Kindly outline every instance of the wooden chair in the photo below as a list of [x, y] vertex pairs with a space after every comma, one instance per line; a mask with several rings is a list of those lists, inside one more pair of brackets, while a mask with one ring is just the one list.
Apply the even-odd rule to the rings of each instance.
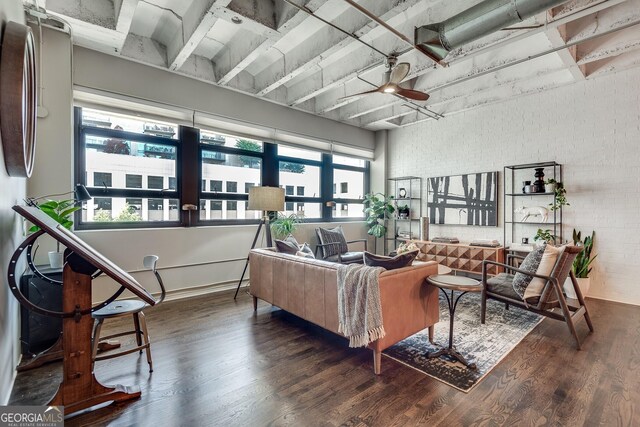
[[[146, 319], [143, 310], [149, 306], [141, 300], [118, 300], [109, 304], [103, 308], [92, 313], [94, 320], [94, 327], [92, 345], [92, 351], [93, 361], [105, 360], [139, 351], [141, 353], [145, 349], [149, 368], [149, 372], [153, 372], [151, 353], [150, 346], [151, 345], [146, 323]], [[101, 337], [100, 334], [103, 323], [106, 319], [128, 316], [129, 315], [133, 316], [134, 330]], [[99, 346], [107, 344], [105, 347], [109, 349], [108, 339], [129, 335], [136, 334], [136, 346], [122, 351], [97, 356]], [[166, 291], [161, 277], [156, 268], [158, 259], [157, 255], [149, 255], [144, 258], [143, 263], [144, 267], [152, 271], [156, 278], [161, 289], [161, 297], [156, 301], [156, 305], [163, 302], [166, 295]]]
[[[550, 276], [543, 276], [514, 267], [511, 262], [512, 258], [522, 259], [525, 257], [514, 255], [509, 255], [506, 264], [487, 260], [483, 261], [482, 278], [483, 287], [481, 309], [481, 323], [485, 324], [486, 310], [486, 300], [490, 298], [505, 303], [506, 310], [511, 305], [554, 319], [566, 322], [569, 329], [576, 341], [578, 351], [581, 347], [580, 340], [576, 332], [574, 321], [576, 317], [583, 316], [591, 332], [594, 330], [584, 299], [571, 268], [574, 260], [583, 248], [576, 246], [568, 245], [556, 262]], [[514, 276], [508, 273], [501, 273], [494, 277], [488, 277], [487, 270], [488, 265], [494, 265], [502, 267], [509, 272], [519, 272], [526, 275], [539, 278], [546, 281], [540, 296], [525, 302], [513, 289], [512, 283]], [[570, 277], [576, 292], [577, 300], [566, 299], [562, 287], [567, 277]], [[559, 311], [552, 311], [559, 308]]]
[[[316, 228], [315, 230], [318, 242], [316, 249], [316, 257], [318, 257], [318, 251], [322, 255], [321, 259], [332, 262], [347, 264], [357, 263], [362, 264], [364, 261], [363, 256], [365, 252], [359, 251], [345, 251], [341, 249], [349, 245], [349, 244], [362, 242], [364, 245], [364, 251], [367, 251], [367, 239], [359, 239], [347, 241], [342, 231], [342, 229], [337, 227], [336, 229], [327, 231], [332, 231], [336, 234], [339, 241], [331, 241], [323, 243], [320, 228]], [[338, 248], [338, 251], [327, 250], [330, 248]], [[339, 236], [336, 230], [340, 231]]]

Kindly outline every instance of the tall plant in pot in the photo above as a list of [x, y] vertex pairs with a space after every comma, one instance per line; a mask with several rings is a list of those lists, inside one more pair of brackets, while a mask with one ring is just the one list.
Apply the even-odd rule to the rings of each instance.
[[[592, 270], [592, 266], [591, 266], [597, 255], [592, 255], [593, 246], [595, 237], [595, 231], [592, 232], [591, 236], [587, 236], [582, 240], [581, 232], [574, 229], [573, 232], [573, 242], [574, 244], [583, 248], [574, 261], [572, 268], [583, 296], [587, 296], [590, 286], [590, 280], [589, 275]], [[564, 290], [567, 297], [576, 299], [577, 296], [569, 277], [564, 286]]]
[[[76, 206], [76, 201], [72, 199], [58, 201], [54, 200], [48, 200], [45, 202], [38, 205], [38, 208], [64, 227], [70, 230], [73, 225], [73, 221], [71, 220], [73, 213], [81, 209], [81, 206]], [[63, 264], [63, 254], [60, 250], [60, 243], [56, 241], [56, 251], [51, 251], [48, 253], [50, 265], [53, 268], [62, 268]], [[33, 225], [28, 231], [31, 233], [39, 231], [40, 227]]]
[[284, 239], [295, 232], [298, 226], [302, 221], [303, 217], [299, 215], [293, 213], [289, 215], [285, 215], [279, 212], [277, 216], [271, 223], [271, 230], [275, 238], [280, 239]]
[[393, 205], [393, 196], [388, 196], [381, 193], [369, 193], [364, 196], [363, 204], [364, 206], [365, 219], [368, 229], [367, 233], [372, 236], [376, 237], [375, 244], [377, 250], [377, 238], [384, 238], [387, 233], [387, 218], [396, 211]]

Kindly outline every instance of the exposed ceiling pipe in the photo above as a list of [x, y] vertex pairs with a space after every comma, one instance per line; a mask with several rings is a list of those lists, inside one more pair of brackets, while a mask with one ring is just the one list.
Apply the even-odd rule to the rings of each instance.
[[417, 46], [406, 36], [391, 26], [374, 14], [353, 0], [343, 0], [370, 19], [374, 21], [411, 47], [412, 48], [417, 50], [428, 57], [439, 65], [446, 66], [446, 63], [442, 62], [440, 57], [440, 59], [429, 52], [421, 49]]
[[463, 45], [514, 24], [519, 23], [530, 17], [566, 2], [568, 0], [486, 0], [440, 23], [424, 25], [415, 29], [414, 36], [415, 46], [421, 51], [442, 60], [447, 56], [448, 52]]

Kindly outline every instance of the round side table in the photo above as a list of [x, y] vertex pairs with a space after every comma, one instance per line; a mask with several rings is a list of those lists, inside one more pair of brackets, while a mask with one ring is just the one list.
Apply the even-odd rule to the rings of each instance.
[[[482, 286], [479, 281], [468, 277], [447, 275], [431, 275], [425, 281], [430, 285], [438, 287], [447, 299], [450, 319], [449, 343], [447, 348], [442, 348], [434, 352], [427, 353], [427, 358], [433, 358], [447, 355], [459, 361], [471, 369], [477, 369], [476, 364], [467, 361], [465, 357], [457, 351], [453, 345], [453, 336], [455, 311], [458, 302], [461, 297], [468, 292], [482, 292]], [[454, 300], [454, 292], [460, 292]], [[446, 292], [450, 290], [450, 295]]]

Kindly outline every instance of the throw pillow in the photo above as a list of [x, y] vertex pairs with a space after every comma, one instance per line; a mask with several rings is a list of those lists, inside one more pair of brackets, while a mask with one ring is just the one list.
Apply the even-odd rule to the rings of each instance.
[[290, 234], [286, 239], [282, 240], [275, 239], [276, 244], [276, 248], [278, 252], [294, 255], [300, 250], [300, 246], [296, 239]]
[[324, 257], [325, 258], [341, 253], [344, 253], [348, 251], [347, 243], [341, 226], [338, 226], [333, 229], [318, 228], [318, 237], [322, 245], [328, 244], [330, 245], [322, 246]]
[[400, 254], [394, 257], [390, 257], [378, 255], [368, 252], [364, 252], [363, 259], [364, 257], [364, 264], [368, 266], [373, 266], [382, 267], [389, 270], [397, 269], [410, 266], [413, 262], [419, 251], [412, 251]]
[[[557, 260], [562, 254], [564, 252], [565, 246], [557, 247], [550, 245], [546, 245], [541, 261], [536, 271], [536, 274], [547, 276], [551, 275], [552, 272]], [[523, 299], [526, 301], [531, 301], [541, 296], [543, 290], [547, 282], [546, 280], [538, 278], [532, 278], [524, 293]]]
[[301, 245], [297, 254], [296, 255], [302, 256], [315, 259], [315, 256], [310, 246], [306, 242]]
[[397, 254], [399, 254], [407, 252], [416, 251], [420, 249], [415, 242], [405, 242], [405, 243], [401, 243], [396, 250]]
[[[546, 245], [540, 245], [542, 246], [535, 247], [526, 257], [521, 264], [519, 268], [528, 272], [535, 273], [537, 270], [542, 258]], [[532, 280], [532, 277], [522, 273], [517, 272], [514, 276], [512, 284], [514, 290], [520, 297], [524, 299], [524, 295], [527, 287]]]

